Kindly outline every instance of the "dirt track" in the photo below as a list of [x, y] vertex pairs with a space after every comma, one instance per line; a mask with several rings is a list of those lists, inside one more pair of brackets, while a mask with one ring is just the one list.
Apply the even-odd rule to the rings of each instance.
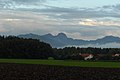
[[35, 65], [19, 64], [0, 64], [0, 80], [120, 80], [120, 69], [103, 68], [89, 68], [73, 67], [69, 67], [53, 66], [39, 65]]

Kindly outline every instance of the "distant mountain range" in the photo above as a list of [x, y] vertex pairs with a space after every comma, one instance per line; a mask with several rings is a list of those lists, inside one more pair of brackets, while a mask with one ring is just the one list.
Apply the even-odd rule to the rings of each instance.
[[75, 39], [69, 38], [65, 35], [67, 34], [61, 33], [57, 34], [59, 35], [53, 36], [52, 34], [40, 35], [29, 33], [31, 34], [28, 34], [18, 35], [18, 37], [26, 38], [39, 39], [41, 41], [48, 43], [53, 47], [57, 47], [55, 48], [62, 47], [72, 46], [87, 47], [95, 47], [110, 48], [120, 48], [120, 38], [119, 37], [111, 36], [107, 36], [100, 39], [95, 40], [91, 40], [87, 41], [89, 40]]

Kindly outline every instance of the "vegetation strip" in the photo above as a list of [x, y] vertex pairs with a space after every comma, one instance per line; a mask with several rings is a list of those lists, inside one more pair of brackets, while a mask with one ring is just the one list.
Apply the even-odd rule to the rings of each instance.
[[0, 59], [0, 63], [13, 63], [28, 64], [39, 64], [48, 65], [52, 65], [67, 66], [71, 66], [86, 67], [96, 67], [111, 68], [120, 68], [120, 62], [97, 62], [83, 61], [69, 60], [71, 61], [67, 60], [46, 60], [32, 59]]

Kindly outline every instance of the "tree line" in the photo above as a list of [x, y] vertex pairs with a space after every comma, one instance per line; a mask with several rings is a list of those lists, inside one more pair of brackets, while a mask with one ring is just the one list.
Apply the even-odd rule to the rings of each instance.
[[52, 48], [49, 44], [42, 42], [38, 41], [40, 40], [32, 39], [26, 39], [20, 38], [13, 36], [5, 36], [7, 37], [3, 36], [0, 36], [0, 58], [22, 58], [29, 59], [27, 58], [42, 59], [47, 59], [53, 52]]
[[[86, 48], [74, 47], [68, 47], [62, 48], [56, 49], [58, 48], [53, 48], [47, 43], [42, 42], [36, 39], [29, 39], [21, 38], [14, 36], [0, 36], [0, 58], [9, 58], [26, 59], [49, 59], [47, 58], [51, 59], [48, 57], [51, 57], [55, 59], [59, 59], [66, 60], [64, 59], [80, 60], [84, 60], [84, 57], [79, 54], [92, 54], [94, 55], [94, 59], [96, 59], [98, 53], [99, 54], [103, 54], [106, 56], [101, 57], [100, 60], [113, 60], [113, 59], [112, 55], [116, 54], [120, 54], [120, 48], [94, 48], [90, 47]], [[120, 57], [115, 58], [115, 59], [120, 60]]]
[[74, 47], [67, 47], [63, 48], [59, 48], [61, 49], [54, 48], [54, 53], [56, 53], [56, 58], [59, 59], [71, 59], [80, 60], [84, 60], [84, 57], [79, 54], [90, 54], [94, 55], [94, 56], [93, 60], [97, 60], [95, 59], [102, 60], [120, 60], [120, 56], [112, 57], [116, 54], [120, 54], [120, 48], [94, 48], [90, 47], [86, 48]]

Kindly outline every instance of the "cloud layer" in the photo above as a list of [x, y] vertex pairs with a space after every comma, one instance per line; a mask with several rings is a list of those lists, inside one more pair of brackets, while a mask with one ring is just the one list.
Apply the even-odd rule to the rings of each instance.
[[[53, 6], [47, 4], [48, 0], [5, 0], [0, 0], [0, 33], [2, 34], [13, 35], [17, 35], [23, 33], [35, 33], [43, 35], [41, 34], [51, 33], [56, 34], [60, 32], [62, 32], [66, 33], [69, 37], [87, 39], [94, 39], [108, 35], [120, 36], [120, 32], [119, 34], [120, 28], [120, 4], [112, 5], [106, 5], [101, 7], [89, 8], [74, 8], [69, 7], [69, 8]], [[51, 0], [49, 0], [49, 1], [53, 1]]]

